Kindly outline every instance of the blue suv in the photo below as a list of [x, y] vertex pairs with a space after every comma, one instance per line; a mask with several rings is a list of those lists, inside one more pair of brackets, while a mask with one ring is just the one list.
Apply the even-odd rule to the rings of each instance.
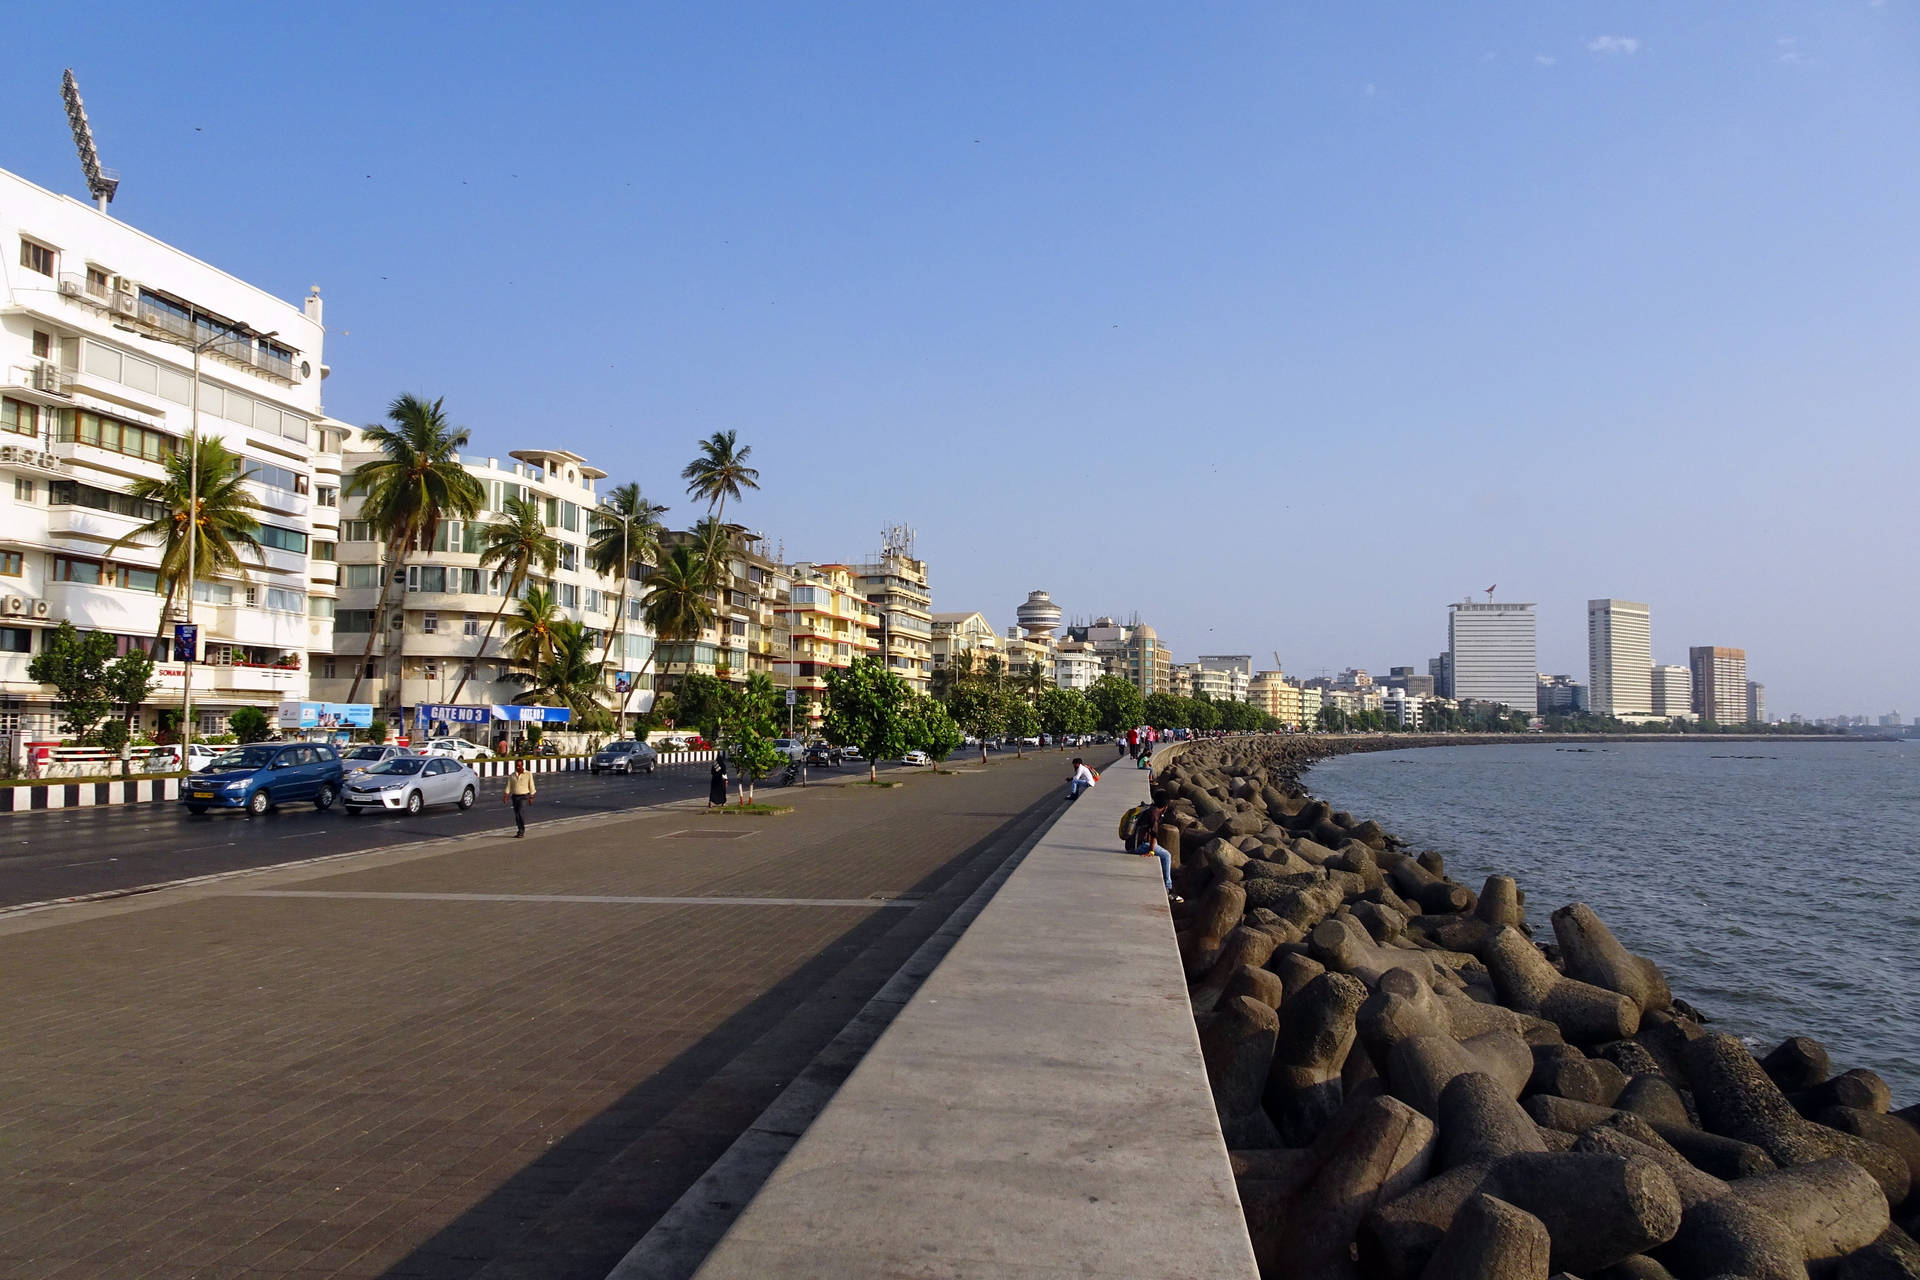
[[318, 810], [328, 810], [340, 796], [344, 768], [334, 748], [325, 744], [307, 743], [272, 744], [260, 743], [230, 748], [183, 782], [180, 798], [190, 814], [203, 814], [210, 808], [242, 808], [252, 815], [264, 814], [274, 806], [309, 799]]

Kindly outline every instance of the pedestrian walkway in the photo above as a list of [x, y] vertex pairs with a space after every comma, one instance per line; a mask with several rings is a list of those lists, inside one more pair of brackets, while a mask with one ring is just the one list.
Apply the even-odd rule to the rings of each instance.
[[0, 1270], [10, 1280], [159, 1277], [601, 1278], [995, 866], [1059, 806], [1062, 761], [1038, 755], [962, 776], [914, 774], [903, 788], [828, 787], [780, 792], [796, 812], [771, 819], [712, 817], [679, 809], [593, 818], [516, 840], [479, 837], [0, 920]]

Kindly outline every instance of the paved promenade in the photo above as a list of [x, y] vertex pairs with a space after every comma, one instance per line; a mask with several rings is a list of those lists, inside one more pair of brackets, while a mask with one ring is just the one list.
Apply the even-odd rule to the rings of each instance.
[[713, 818], [682, 808], [577, 817], [536, 827], [524, 841], [478, 834], [144, 896], [0, 918], [0, 1274], [15, 1280], [157, 1277], [600, 1278], [1004, 857], [1057, 809], [1064, 758], [1052, 753], [947, 776], [916, 774], [899, 790], [830, 786], [777, 792], [797, 812], [773, 819]]

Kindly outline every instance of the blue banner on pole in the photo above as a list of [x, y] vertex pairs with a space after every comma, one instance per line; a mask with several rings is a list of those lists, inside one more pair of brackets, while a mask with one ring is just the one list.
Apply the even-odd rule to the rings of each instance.
[[174, 661], [195, 662], [197, 657], [197, 639], [198, 629], [197, 624], [176, 624], [174, 628]]
[[493, 719], [519, 723], [569, 723], [571, 719], [571, 709], [532, 705], [496, 704], [492, 707]]

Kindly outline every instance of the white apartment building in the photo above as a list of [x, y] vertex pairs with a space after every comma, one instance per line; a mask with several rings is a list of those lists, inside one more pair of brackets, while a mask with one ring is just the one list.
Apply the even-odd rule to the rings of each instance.
[[[523, 688], [507, 678], [515, 669], [506, 656], [506, 620], [519, 604], [506, 598], [507, 575], [478, 565], [482, 531], [512, 497], [537, 503], [561, 550], [551, 576], [536, 567], [527, 584], [552, 590], [561, 616], [580, 622], [596, 634], [595, 657], [615, 626], [621, 586], [618, 578], [601, 576], [588, 566], [586, 556], [592, 512], [599, 502], [595, 484], [607, 474], [576, 454], [548, 447], [511, 451], [507, 458], [464, 456], [461, 463], [485, 490], [485, 506], [476, 520], [443, 520], [431, 544], [417, 542], [390, 599], [386, 622], [365, 666], [360, 666], [374, 619], [387, 548], [360, 515], [360, 498], [343, 498], [337, 556], [340, 580], [330, 653], [317, 659], [313, 694], [327, 701], [369, 703], [396, 725], [411, 725], [416, 706], [449, 704], [468, 660], [475, 660], [475, 671], [459, 694], [459, 705], [477, 707], [513, 703]], [[608, 658], [613, 670], [638, 673], [652, 651], [653, 639], [641, 616], [642, 581], [636, 578], [627, 585], [625, 630]], [[353, 434], [345, 443], [341, 461], [344, 475], [377, 456]], [[505, 606], [505, 614], [481, 653], [490, 620]], [[638, 692], [626, 709], [636, 713], [651, 704]], [[639, 692], [653, 687], [653, 669], [634, 686]], [[354, 692], [356, 667], [363, 676]]]
[[1068, 640], [1056, 643], [1054, 650], [1054, 678], [1057, 687], [1085, 691], [1104, 674], [1105, 667], [1102, 658], [1088, 643]]
[[912, 556], [909, 545], [888, 545], [873, 562], [850, 565], [856, 590], [878, 611], [879, 624], [875, 637], [879, 644], [878, 652], [890, 673], [903, 679], [914, 692], [927, 693], [933, 668], [934, 636], [930, 591], [925, 562]]
[[1665, 718], [1689, 718], [1693, 715], [1691, 672], [1689, 666], [1662, 664], [1652, 666], [1650, 673], [1652, 715]]
[[331, 572], [315, 555], [317, 501], [338, 486], [337, 439], [322, 427], [323, 331], [318, 291], [301, 303], [283, 301], [77, 200], [0, 170], [0, 611], [0, 735], [56, 737], [50, 689], [30, 681], [26, 670], [46, 631], [62, 622], [115, 636], [121, 652], [150, 648], [161, 630], [154, 694], [138, 714], [143, 730], [156, 728], [160, 709], [179, 705], [186, 668], [172, 661], [171, 622], [186, 620], [184, 599], [163, 628], [157, 547], [111, 545], [158, 512], [126, 496], [136, 479], [163, 477], [166, 459], [187, 447], [196, 392], [194, 346], [199, 346], [199, 429], [243, 458], [248, 490], [258, 501], [260, 553], [244, 572], [199, 582], [192, 592], [202, 650], [192, 675], [198, 732], [225, 732], [233, 710], [251, 705], [273, 714], [280, 702], [309, 696], [308, 651], [331, 648]]
[[931, 643], [931, 667], [938, 670], [948, 667], [959, 654], [970, 653], [976, 666], [988, 656], [1003, 652], [999, 634], [982, 613], [974, 611], [930, 613]]
[[1468, 600], [1449, 606], [1449, 644], [1452, 695], [1455, 699], [1499, 703], [1533, 715], [1537, 701], [1537, 677], [1535, 604], [1529, 603], [1494, 603]]
[[[1759, 724], [1768, 723], [1764, 684], [1747, 681], [1747, 718], [1750, 723]], [[1894, 718], [1896, 724], [1898, 720], [1897, 713]]]
[[1647, 604], [1614, 599], [1597, 599], [1588, 601], [1589, 660], [1590, 664], [1589, 697], [1593, 713], [1625, 719], [1652, 716], [1653, 708], [1650, 615]]
[[[1217, 701], [1223, 699], [1244, 702], [1248, 700], [1253, 670], [1252, 655], [1239, 654], [1235, 655], [1200, 655], [1193, 665], [1198, 669], [1194, 683], [1196, 691], [1206, 687], [1210, 698]], [[1211, 692], [1215, 688], [1225, 688], [1224, 695]], [[1225, 677], [1223, 686], [1220, 677]]]

